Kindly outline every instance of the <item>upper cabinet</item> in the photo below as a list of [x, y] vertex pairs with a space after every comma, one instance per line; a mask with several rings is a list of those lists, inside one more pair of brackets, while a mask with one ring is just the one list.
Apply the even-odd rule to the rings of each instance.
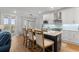
[[74, 8], [76, 9], [76, 13], [75, 18], [77, 24], [79, 24], [79, 7]]
[[43, 15], [43, 20], [47, 20], [49, 24], [53, 24], [54, 20], [62, 20], [62, 24], [79, 24], [79, 7], [71, 7], [67, 8], [69, 7], [64, 7], [64, 8], [57, 10], [54, 11], [54, 12], [47, 14]]
[[53, 24], [54, 16], [54, 14], [52, 13], [48, 13], [50, 14], [44, 14], [43, 17], [43, 21], [47, 21], [49, 25], [50, 24]]
[[78, 24], [79, 22], [79, 15], [78, 17], [79, 13], [79, 9], [78, 11], [79, 8], [74, 8], [76, 7], [72, 8], [68, 8], [57, 11], [59, 12], [57, 13], [61, 15], [58, 17], [62, 19], [62, 23], [65, 24]]
[[62, 20], [63, 24], [72, 24], [74, 19], [74, 15], [72, 14], [74, 14], [74, 10], [72, 9], [65, 9], [60, 11], [58, 11], [62, 13]]

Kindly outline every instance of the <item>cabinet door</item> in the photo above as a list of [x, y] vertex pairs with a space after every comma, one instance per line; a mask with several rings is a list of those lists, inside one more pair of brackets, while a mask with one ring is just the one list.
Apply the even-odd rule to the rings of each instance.
[[71, 41], [75, 44], [78, 44], [79, 46], [79, 32], [77, 31], [75, 32], [74, 33], [74, 37], [72, 38], [75, 38]]
[[71, 41], [73, 38], [73, 32], [69, 31], [63, 31], [62, 36], [62, 40]]
[[46, 20], [47, 20], [49, 24], [53, 24], [54, 16], [54, 14], [52, 13], [47, 14], [43, 15], [43, 21]]
[[62, 38], [62, 40], [64, 40], [71, 43], [79, 45], [79, 32], [77, 31], [63, 31]]
[[74, 8], [70, 8], [70, 9], [63, 10], [61, 11], [62, 15], [63, 24], [73, 24], [73, 23], [75, 20], [75, 9]]
[[73, 15], [66, 13], [62, 13], [62, 16], [63, 24], [73, 24]]
[[62, 36], [62, 40], [68, 40], [69, 38], [68, 31], [63, 31]]

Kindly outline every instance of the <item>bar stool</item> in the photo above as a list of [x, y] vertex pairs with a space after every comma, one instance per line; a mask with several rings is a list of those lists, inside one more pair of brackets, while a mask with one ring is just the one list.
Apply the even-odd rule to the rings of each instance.
[[27, 40], [28, 42], [28, 38], [27, 34], [28, 32], [26, 28], [23, 28], [23, 32], [24, 42], [23, 46], [24, 44], [27, 48], [27, 42], [28, 44]]
[[44, 53], [45, 49], [46, 48], [50, 46], [52, 46], [52, 48], [53, 50], [54, 42], [48, 39], [45, 39], [44, 36], [42, 29], [41, 31], [37, 30], [35, 30], [36, 42], [36, 44], [42, 48]]
[[36, 40], [33, 32], [32, 29], [28, 29], [28, 34], [29, 40], [29, 44], [33, 49], [35, 46], [35, 42]]

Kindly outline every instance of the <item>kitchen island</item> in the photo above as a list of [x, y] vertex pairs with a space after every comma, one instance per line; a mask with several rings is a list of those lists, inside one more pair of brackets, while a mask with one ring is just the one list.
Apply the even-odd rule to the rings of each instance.
[[61, 49], [61, 41], [62, 41], [61, 37], [62, 31], [47, 31], [49, 32], [44, 32], [44, 37], [50, 40], [54, 41], [54, 52], [59, 52]]

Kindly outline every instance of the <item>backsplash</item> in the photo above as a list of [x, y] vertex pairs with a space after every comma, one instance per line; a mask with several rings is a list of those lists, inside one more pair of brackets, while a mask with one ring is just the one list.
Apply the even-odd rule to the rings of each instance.
[[59, 29], [66, 30], [79, 31], [79, 24], [65, 24], [59, 25], [49, 24], [45, 24], [44, 23], [43, 28], [49, 29], [47, 30]]

